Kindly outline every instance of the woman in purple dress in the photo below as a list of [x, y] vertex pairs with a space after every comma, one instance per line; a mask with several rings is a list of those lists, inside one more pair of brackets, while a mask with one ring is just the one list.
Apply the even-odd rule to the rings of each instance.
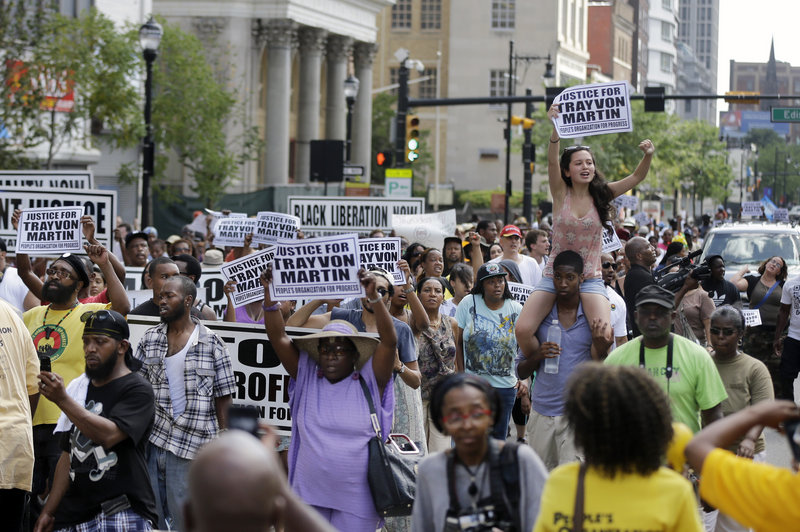
[[289, 481], [295, 492], [307, 503], [313, 506], [338, 530], [353, 532], [374, 532], [380, 525], [380, 519], [375, 508], [367, 482], [368, 442], [374, 435], [369, 408], [360, 380], [364, 380], [369, 390], [384, 434], [391, 430], [394, 398], [391, 382], [396, 352], [396, 332], [386, 305], [377, 305], [383, 298], [377, 291], [374, 275], [363, 270], [359, 274], [367, 298], [373, 305], [379, 338], [358, 333], [353, 325], [343, 320], [333, 320], [319, 333], [292, 339], [286, 333], [280, 304], [272, 301], [269, 294], [272, 273], [269, 267], [261, 277], [265, 290], [265, 328], [273, 349], [291, 378], [289, 391], [292, 420], [292, 430], [289, 454]]

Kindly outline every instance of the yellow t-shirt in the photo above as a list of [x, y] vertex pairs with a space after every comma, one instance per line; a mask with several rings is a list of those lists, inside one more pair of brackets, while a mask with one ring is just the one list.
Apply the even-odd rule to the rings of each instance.
[[726, 450], [716, 449], [709, 453], [704, 462], [701, 474], [700, 495], [708, 502], [746, 527], [752, 527], [758, 532], [783, 532], [797, 529], [800, 518], [800, 505], [796, 504], [800, 490], [800, 476], [787, 469], [738, 457]]
[[33, 345], [24, 323], [4, 300], [0, 306], [0, 489], [19, 489], [30, 492], [31, 487], [34, 457], [29, 396], [38, 393], [38, 384], [39, 362]]
[[[40, 357], [49, 354], [53, 372], [63, 377], [65, 387], [75, 378], [85, 372], [85, 362], [82, 339], [84, 324], [80, 319], [84, 312], [110, 308], [111, 304], [92, 303], [88, 304], [80, 304], [69, 310], [54, 310], [47, 306], [38, 306], [24, 313], [23, 319], [33, 341], [34, 346]], [[41, 395], [33, 420], [33, 425], [57, 423], [61, 410], [54, 404]]]
[[[612, 479], [600, 476], [595, 469], [589, 468], [585, 477], [584, 514], [583, 530], [587, 532], [614, 530], [666, 531], [685, 532], [703, 532], [703, 526], [700, 520], [697, 501], [689, 482], [672, 470], [662, 467], [650, 476], [630, 475], [618, 475]], [[572, 519], [574, 510], [579, 463], [575, 462], [561, 466], [553, 470], [545, 485], [540, 504], [540, 512], [533, 532], [572, 530]]]

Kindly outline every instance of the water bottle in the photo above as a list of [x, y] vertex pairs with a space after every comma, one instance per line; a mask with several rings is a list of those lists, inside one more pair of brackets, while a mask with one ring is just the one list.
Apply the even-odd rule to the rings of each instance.
[[[554, 319], [548, 330], [546, 341], [560, 346], [561, 342], [561, 328], [557, 319]], [[543, 372], [550, 374], [557, 374], [559, 370], [559, 360], [560, 356], [549, 358], [545, 358]]]

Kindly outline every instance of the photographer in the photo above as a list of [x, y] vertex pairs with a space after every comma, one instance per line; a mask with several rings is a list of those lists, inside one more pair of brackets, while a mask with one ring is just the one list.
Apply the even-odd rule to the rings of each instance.
[[702, 288], [707, 292], [714, 302], [715, 306], [719, 307], [723, 305], [731, 305], [741, 309], [741, 300], [737, 286], [725, 279], [725, 265], [723, 257], [719, 255], [708, 256], [705, 261], [711, 269], [711, 274], [709, 279], [705, 279], [701, 283]]
[[628, 329], [632, 331], [632, 338], [641, 334], [635, 322], [634, 315], [636, 298], [640, 290], [647, 286], [655, 284], [655, 280], [651, 271], [652, 266], [656, 261], [656, 254], [655, 250], [648, 241], [641, 237], [634, 237], [628, 241], [625, 247], [625, 254], [630, 264], [630, 268], [625, 277], [624, 297], [628, 313]]

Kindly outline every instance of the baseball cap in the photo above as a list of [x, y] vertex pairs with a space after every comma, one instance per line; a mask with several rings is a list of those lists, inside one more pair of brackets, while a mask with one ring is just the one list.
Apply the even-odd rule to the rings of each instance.
[[657, 285], [649, 285], [641, 289], [636, 298], [636, 307], [648, 303], [653, 303], [668, 309], [673, 309], [675, 297], [673, 293], [668, 290]]
[[102, 309], [103, 310], [85, 312], [81, 317], [81, 321], [84, 322], [84, 334], [98, 335], [107, 336], [119, 340], [127, 340], [130, 335], [129, 327], [124, 317], [116, 311], [108, 309]]
[[502, 228], [500, 235], [501, 237], [516, 236], [522, 238], [522, 234], [519, 228], [515, 225], [507, 225]]
[[477, 280], [479, 284], [484, 280], [491, 277], [502, 276], [506, 276], [507, 272], [497, 263], [484, 263], [479, 269], [477, 275]]
[[146, 242], [149, 242], [148, 234], [142, 231], [143, 232], [139, 232], [131, 233], [127, 234], [125, 238], [125, 247], [127, 248], [134, 239], [142, 239]]
[[148, 235], [154, 235], [157, 239], [158, 235], [158, 232], [156, 228], [152, 226], [147, 226], [141, 231]]

